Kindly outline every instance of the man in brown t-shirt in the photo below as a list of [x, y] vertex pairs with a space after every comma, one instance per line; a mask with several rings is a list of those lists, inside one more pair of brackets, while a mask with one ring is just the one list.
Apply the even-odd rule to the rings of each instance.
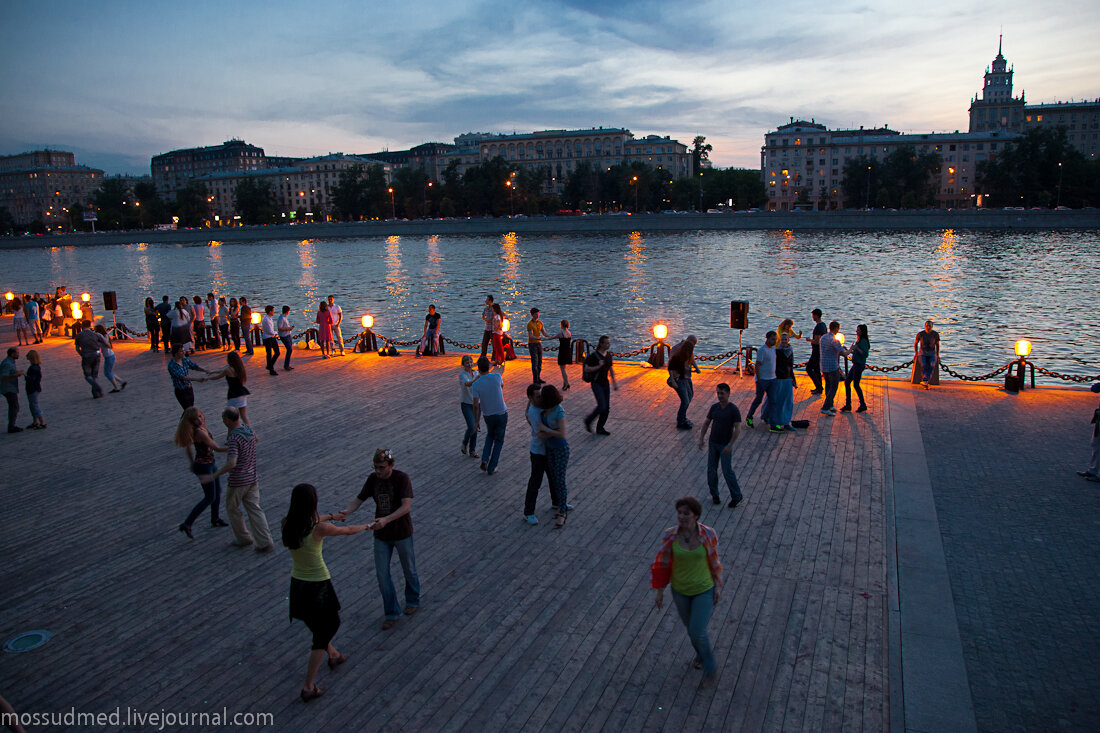
[[412, 524], [410, 510], [413, 493], [408, 475], [393, 468], [395, 462], [391, 451], [385, 448], [375, 451], [373, 461], [374, 471], [367, 479], [358, 495], [350, 501], [346, 509], [335, 516], [339, 521], [343, 521], [369, 498], [374, 500], [376, 507], [375, 519], [367, 527], [374, 532], [374, 551], [376, 575], [383, 600], [385, 618], [381, 629], [388, 630], [396, 624], [402, 613], [390, 572], [390, 567], [393, 551], [397, 550], [405, 581], [405, 615], [414, 615], [420, 606], [420, 586], [415, 564]]

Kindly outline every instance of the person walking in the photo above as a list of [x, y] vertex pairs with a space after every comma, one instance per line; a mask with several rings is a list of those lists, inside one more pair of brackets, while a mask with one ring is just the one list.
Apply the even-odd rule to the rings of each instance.
[[[259, 494], [257, 464], [256, 437], [251, 427], [241, 421], [239, 410], [233, 407], [226, 407], [222, 413], [222, 421], [229, 432], [226, 442], [227, 456], [225, 465], [213, 474], [214, 479], [228, 472], [228, 485], [225, 497], [226, 510], [235, 539], [233, 544], [239, 547], [245, 547], [255, 543], [255, 552], [270, 552], [274, 547], [265, 513], [259, 504]], [[245, 524], [241, 506], [247, 514], [252, 530], [251, 535]]]
[[277, 329], [274, 317], [274, 306], [266, 305], [264, 311], [264, 315], [261, 319], [261, 331], [263, 344], [266, 352], [266, 367], [269, 374], [273, 376], [278, 376], [274, 366], [278, 359], [280, 352], [278, 344], [278, 338]]
[[171, 314], [173, 309], [172, 305], [169, 301], [169, 296], [163, 294], [162, 301], [155, 306], [155, 310], [157, 315], [160, 331], [160, 345], [163, 349], [164, 353], [170, 353], [171, 349], [172, 321]]
[[[1078, 475], [1092, 482], [1100, 482], [1100, 405], [1094, 412], [1091, 421], [1092, 428], [1091, 451], [1091, 457], [1089, 465], [1086, 470], [1077, 472]], [[1100, 381], [1092, 385], [1090, 389], [1092, 393], [1100, 393]]]
[[8, 420], [7, 433], [20, 433], [24, 430], [16, 425], [17, 416], [19, 412], [18, 389], [18, 378], [24, 375], [24, 371], [17, 369], [16, 362], [19, 357], [18, 347], [8, 347], [6, 358], [0, 361], [0, 391], [3, 395], [7, 403], [7, 412]]
[[44, 417], [39, 405], [39, 399], [41, 392], [42, 375], [40, 354], [35, 350], [29, 350], [26, 356], [30, 365], [26, 371], [24, 382], [29, 408], [33, 419], [32, 424], [27, 427], [31, 429], [43, 429], [47, 427]]
[[568, 512], [574, 508], [568, 502], [567, 470], [570, 453], [568, 441], [565, 412], [562, 403], [562, 394], [552, 385], [545, 385], [541, 391], [539, 402], [541, 408], [541, 424], [539, 435], [545, 443], [547, 470], [555, 513], [554, 529], [564, 528]]
[[167, 367], [172, 383], [176, 399], [184, 410], [194, 405], [194, 395], [192, 381], [205, 381], [205, 378], [192, 378], [188, 376], [191, 369], [205, 373], [208, 371], [185, 356], [183, 345], [177, 343], [172, 345], [171, 358]]
[[839, 384], [843, 378], [840, 365], [840, 358], [848, 354], [836, 336], [840, 330], [840, 323], [834, 320], [830, 322], [827, 333], [820, 338], [820, 363], [822, 374], [825, 384], [825, 397], [821, 412], [828, 416], [836, 416], [837, 411], [834, 405], [834, 400]]
[[337, 521], [344, 521], [368, 499], [373, 499], [376, 509], [374, 519], [366, 528], [374, 532], [374, 553], [376, 576], [383, 602], [384, 612], [383, 630], [390, 630], [400, 618], [402, 612], [390, 571], [393, 552], [397, 551], [405, 581], [405, 603], [404, 614], [411, 616], [419, 610], [421, 589], [415, 562], [411, 513], [412, 487], [410, 478], [406, 473], [394, 469], [395, 459], [390, 449], [377, 449], [373, 457], [373, 472], [366, 480], [359, 494], [349, 502], [347, 508], [336, 515]]
[[228, 307], [228, 319], [230, 334], [233, 344], [233, 349], [239, 352], [241, 341], [241, 316], [240, 305], [236, 297], [230, 297]]
[[829, 330], [822, 320], [822, 310], [816, 307], [811, 313], [814, 324], [815, 324], [810, 338], [811, 348], [811, 354], [806, 364], [806, 372], [814, 385], [811, 395], [821, 395], [823, 391], [820, 363], [820, 340]]
[[116, 393], [124, 390], [127, 382], [115, 377], [113, 368], [117, 358], [113, 350], [113, 343], [111, 338], [105, 327], [101, 323], [95, 325], [93, 330], [99, 335], [101, 343], [100, 348], [103, 361], [103, 369], [104, 375], [107, 380], [113, 387], [110, 393]]
[[718, 536], [714, 529], [699, 522], [702, 507], [694, 497], [683, 497], [675, 502], [677, 524], [664, 531], [657, 555], [651, 566], [651, 587], [656, 589], [655, 604], [658, 610], [663, 608], [664, 589], [671, 585], [673, 602], [695, 650], [694, 667], [703, 670], [702, 686], [711, 686], [716, 676], [716, 661], [712, 651], [707, 630], [714, 606], [720, 597], [722, 585], [722, 566], [718, 553]]
[[217, 470], [214, 452], [226, 452], [226, 448], [218, 445], [209, 432], [202, 411], [193, 406], [187, 408], [182, 415], [175, 432], [174, 443], [177, 447], [184, 448], [187, 454], [190, 471], [198, 477], [204, 496], [193, 508], [183, 523], [179, 525], [178, 530], [193, 539], [192, 525], [202, 511], [209, 507], [212, 528], [230, 526], [219, 517], [221, 494], [220, 479], [214, 476]]
[[776, 347], [776, 379], [770, 391], [763, 413], [766, 423], [771, 426], [770, 432], [779, 433], [796, 430], [790, 422], [793, 415], [793, 391], [796, 386], [793, 351], [790, 345], [788, 332], [783, 332]]
[[596, 434], [606, 436], [611, 434], [605, 428], [610, 408], [610, 392], [612, 388], [618, 389], [614, 374], [612, 358], [610, 352], [610, 337], [602, 334], [598, 340], [596, 349], [586, 358], [582, 374], [586, 381], [590, 382], [592, 391], [596, 400], [596, 405], [593, 411], [586, 416], [584, 424], [586, 430], [592, 433], [592, 422], [596, 420]]
[[11, 310], [13, 317], [13, 326], [17, 336], [17, 345], [31, 345], [30, 329], [25, 313], [23, 299], [16, 297], [11, 302]]
[[322, 661], [327, 653], [329, 669], [334, 670], [348, 660], [348, 656], [338, 652], [331, 642], [340, 625], [340, 605], [331, 581], [331, 576], [323, 558], [323, 542], [326, 537], [356, 535], [368, 529], [367, 524], [338, 527], [330, 523], [336, 518], [337, 514], [317, 515], [317, 489], [309, 483], [300, 483], [293, 488], [287, 515], [282, 521], [281, 536], [283, 545], [291, 551], [292, 567], [289, 595], [289, 615], [291, 620], [301, 619], [313, 635], [312, 645], [307, 664], [307, 673], [300, 695], [303, 702], [308, 702], [323, 695], [325, 691], [314, 683]]
[[289, 371], [293, 370], [290, 361], [293, 348], [292, 337], [293, 329], [289, 319], [290, 307], [284, 304], [277, 322], [277, 330], [279, 338], [283, 345], [285, 350], [284, 361], [284, 371]]
[[755, 366], [755, 396], [749, 407], [745, 421], [746, 427], [754, 428], [753, 417], [756, 410], [774, 384], [776, 373], [775, 365], [776, 361], [776, 354], [775, 350], [776, 336], [775, 331], [769, 331], [766, 335], [765, 343], [757, 351], [757, 356]]
[[321, 300], [315, 320], [317, 327], [317, 339], [322, 355], [322, 359], [328, 359], [332, 352], [332, 346], [333, 340], [332, 331], [333, 315], [329, 312], [327, 302]]
[[531, 320], [525, 325], [528, 337], [528, 348], [531, 362], [532, 380], [534, 384], [543, 384], [541, 377], [541, 371], [543, 359], [543, 351], [541, 343], [545, 336], [544, 324], [540, 319], [540, 312], [537, 307], [530, 309]]
[[341, 327], [343, 316], [342, 308], [336, 303], [334, 295], [329, 295], [327, 299], [328, 310], [332, 320], [331, 331], [334, 342], [339, 349], [339, 356], [345, 356], [345, 350]]
[[247, 298], [243, 296], [239, 299], [240, 310], [239, 315], [240, 324], [242, 331], [242, 335], [246, 348], [247, 355], [251, 355], [254, 353], [252, 319], [252, 311], [247, 302]]
[[480, 468], [490, 476], [494, 474], [498, 464], [508, 421], [508, 412], [503, 393], [502, 375], [504, 368], [503, 364], [496, 365], [500, 371], [491, 371], [490, 361], [485, 357], [480, 357], [477, 363], [479, 376], [471, 387], [475, 425], [480, 416], [484, 416], [487, 436], [485, 440]]
[[461, 359], [461, 369], [458, 375], [460, 386], [460, 407], [466, 426], [466, 430], [462, 441], [461, 452], [475, 459], [479, 457], [476, 451], [477, 434], [480, 430], [480, 426], [475, 417], [472, 390], [473, 383], [477, 381], [478, 375], [474, 373], [472, 356], [464, 355]]
[[864, 412], [868, 410], [860, 384], [861, 376], [865, 369], [870, 347], [867, 324], [859, 324], [856, 328], [856, 341], [850, 349], [853, 364], [851, 369], [845, 377], [846, 397], [845, 405], [840, 410], [846, 412], [851, 411], [851, 391], [854, 387], [859, 400], [859, 406], [855, 411]]
[[[542, 422], [541, 390], [538, 384], [529, 384], [526, 390], [528, 401], [525, 415], [531, 434], [529, 453], [531, 469], [524, 501], [523, 518], [528, 525], [537, 525], [538, 521], [535, 510], [538, 494], [547, 471], [547, 461], [545, 441], [540, 431], [545, 427]], [[552, 487], [551, 496], [553, 503], [557, 506], [557, 497]]]
[[743, 496], [737, 477], [732, 467], [732, 447], [739, 437], [741, 428], [741, 416], [737, 406], [730, 401], [730, 386], [726, 383], [720, 383], [716, 388], [717, 402], [710, 407], [698, 440], [698, 449], [704, 450], [704, 438], [710, 430], [707, 452], [707, 478], [709, 491], [714, 505], [719, 505], [721, 501], [718, 489], [718, 468], [720, 464], [731, 497], [728, 506], [733, 509], [741, 503]]
[[231, 407], [238, 410], [243, 424], [250, 425], [247, 415], [247, 397], [250, 393], [245, 384], [247, 380], [246, 366], [238, 352], [231, 351], [226, 354], [226, 366], [219, 370], [211, 373], [204, 381], [212, 381], [223, 377], [227, 384], [227, 398], [226, 407]]
[[37, 292], [31, 297], [26, 298], [24, 305], [24, 313], [27, 321], [30, 334], [34, 339], [34, 344], [42, 343], [40, 320], [41, 311]]
[[562, 391], [567, 391], [570, 387], [566, 367], [573, 363], [572, 346], [572, 336], [569, 327], [570, 325], [568, 320], [562, 320], [560, 323], [560, 330], [555, 336], [559, 343], [558, 349], [557, 360], [560, 369], [563, 382]]
[[676, 428], [682, 430], [692, 430], [693, 422], [687, 419], [687, 411], [692, 400], [694, 393], [691, 375], [692, 371], [699, 372], [694, 357], [694, 349], [698, 340], [695, 335], [689, 335], [670, 350], [668, 369], [669, 375], [668, 382], [677, 394], [680, 400], [680, 404], [676, 418]]
[[101, 358], [100, 351], [103, 342], [95, 331], [91, 329], [91, 323], [85, 319], [82, 323], [82, 329], [75, 338], [74, 345], [77, 352], [81, 357], [81, 366], [85, 379], [91, 387], [93, 398], [97, 399], [103, 397], [103, 392], [97, 380]]
[[492, 338], [493, 331], [492, 324], [494, 296], [490, 295], [486, 295], [485, 302], [485, 306], [483, 309], [481, 317], [483, 321], [483, 334], [480, 353], [480, 357], [486, 357], [488, 346]]
[[914, 341], [915, 360], [922, 366], [922, 385], [927, 391], [931, 384], [939, 382], [935, 379], [940, 357], [940, 335], [934, 330], [932, 320], [925, 321], [924, 329], [917, 334]]

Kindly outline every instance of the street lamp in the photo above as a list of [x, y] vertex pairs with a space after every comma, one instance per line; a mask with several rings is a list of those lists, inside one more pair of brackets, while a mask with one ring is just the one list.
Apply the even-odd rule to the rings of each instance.
[[635, 201], [634, 214], [636, 215], [638, 212], [638, 178], [636, 175], [632, 177], [631, 184], [634, 188], [635, 197]]
[[646, 361], [654, 368], [660, 368], [665, 366], [665, 352], [672, 350], [665, 341], [668, 335], [668, 329], [666, 325], [662, 323], [657, 323], [652, 330], [653, 335], [656, 340], [651, 346], [649, 356]]
[[391, 187], [387, 188], [391, 198], [391, 214], [393, 219], [396, 219], [394, 197], [394, 189]]
[[513, 193], [514, 189], [513, 185], [513, 181], [510, 179], [505, 182], [505, 184], [509, 191], [510, 214], [510, 218], [514, 218], [514, 210]]
[[869, 208], [869, 198], [870, 180], [871, 168], [870, 164], [867, 168], [866, 184], [865, 203], [865, 209]]
[[427, 197], [428, 199], [428, 190], [433, 187], [433, 182], [428, 181], [424, 190], [424, 213], [423, 211], [424, 218], [428, 218], [429, 215]]
[[1059, 180], [1057, 190], [1057, 200], [1056, 207], [1060, 205], [1060, 201], [1062, 189], [1063, 171], [1064, 170], [1062, 161], [1058, 163], [1059, 171]]

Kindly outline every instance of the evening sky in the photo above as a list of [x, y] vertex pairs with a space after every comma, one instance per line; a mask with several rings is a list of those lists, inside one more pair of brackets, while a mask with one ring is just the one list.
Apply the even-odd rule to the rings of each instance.
[[1029, 103], [1091, 99], [1100, 97], [1100, 4], [1059, 2], [808, 2], [536, 0], [452, 0], [448, 2], [297, 2], [238, 0], [215, 2], [29, 2], [0, 0], [4, 41], [0, 46], [0, 155], [47, 147], [77, 152], [78, 161], [114, 172], [148, 173], [152, 154], [242, 138], [273, 155], [307, 156], [332, 152], [365, 153], [451, 139], [464, 131], [505, 132], [588, 127], [628, 127], [635, 135], [668, 134], [688, 144], [697, 133], [708, 137], [716, 165], [758, 167], [763, 134], [795, 116], [837, 127], [886, 125], [902, 131], [950, 131], [967, 128], [967, 110], [1004, 30], [1004, 52]]

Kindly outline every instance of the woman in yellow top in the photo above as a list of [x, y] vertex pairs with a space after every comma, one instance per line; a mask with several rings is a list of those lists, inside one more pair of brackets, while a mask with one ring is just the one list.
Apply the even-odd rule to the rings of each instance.
[[293, 564], [289, 600], [290, 619], [302, 619], [313, 634], [313, 645], [309, 656], [306, 679], [300, 694], [304, 703], [323, 695], [324, 690], [315, 684], [315, 678], [326, 651], [330, 669], [334, 669], [349, 658], [337, 651], [331, 642], [340, 624], [339, 612], [340, 606], [322, 555], [323, 539], [328, 536], [357, 534], [367, 529], [368, 525], [337, 527], [330, 523], [334, 515], [325, 515], [323, 522], [317, 513], [317, 491], [311, 484], [303, 483], [294, 487], [287, 516], [282, 521], [282, 542], [290, 550]]
[[794, 320], [790, 318], [785, 318], [779, 325], [777, 329], [777, 335], [776, 339], [777, 344], [784, 333], [788, 334], [790, 342], [791, 341], [802, 338], [802, 332], [794, 332], [793, 327]]
[[722, 566], [717, 551], [718, 540], [715, 530], [698, 522], [702, 509], [698, 500], [691, 496], [676, 500], [677, 525], [664, 531], [660, 548], [651, 568], [651, 586], [657, 590], [655, 602], [658, 609], [662, 609], [665, 586], [671, 584], [673, 600], [682, 621], [687, 629], [696, 654], [693, 666], [704, 671], [703, 686], [710, 686], [716, 675], [716, 663], [711, 647], [707, 631], [714, 604], [720, 598]]

